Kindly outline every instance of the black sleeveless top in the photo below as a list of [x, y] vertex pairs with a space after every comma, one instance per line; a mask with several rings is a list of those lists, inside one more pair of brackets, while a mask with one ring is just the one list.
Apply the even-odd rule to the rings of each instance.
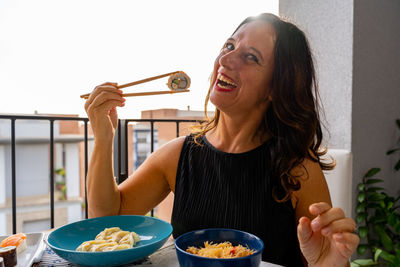
[[194, 143], [192, 136], [187, 136], [182, 148], [177, 171], [173, 211], [171, 221], [173, 228], [173, 237], [176, 238], [180, 235], [189, 231], [207, 228], [230, 228], [249, 232], [261, 238], [265, 244], [262, 260], [285, 266], [303, 266], [297, 236], [294, 210], [290, 200], [283, 203], [276, 202], [272, 196], [272, 188], [278, 184], [270, 174], [270, 156], [269, 147], [271, 140], [250, 151], [242, 153], [227, 153], [219, 150], [210, 144], [204, 136], [200, 140], [201, 146]]

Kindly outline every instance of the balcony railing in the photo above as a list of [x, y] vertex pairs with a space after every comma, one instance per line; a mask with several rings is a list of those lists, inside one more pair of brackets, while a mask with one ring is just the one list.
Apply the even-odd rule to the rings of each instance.
[[[50, 123], [49, 128], [49, 143], [50, 163], [49, 161], [50, 175], [49, 181], [50, 189], [50, 227], [54, 229], [54, 198], [55, 194], [54, 189], [55, 184], [54, 157], [55, 150], [54, 147], [55, 142], [54, 133], [54, 121], [76, 121], [83, 122], [84, 126], [84, 163], [85, 185], [85, 218], [88, 217], [87, 190], [86, 185], [86, 180], [88, 168], [88, 125], [89, 121], [88, 118], [78, 117], [70, 117], [48, 116], [34, 115], [30, 116], [20, 115], [4, 115], [0, 114], [0, 119], [10, 120], [11, 124], [11, 138], [10, 142], [11, 146], [11, 196], [12, 200], [11, 204], [12, 208], [12, 231], [14, 235], [17, 231], [17, 205], [16, 201], [17, 197], [16, 192], [17, 185], [16, 184], [16, 129], [15, 125], [17, 120], [34, 120], [47, 121]], [[118, 127], [114, 142], [114, 146], [117, 148], [114, 153], [114, 157], [117, 161], [116, 172], [117, 183], [120, 183], [127, 179], [129, 174], [128, 169], [129, 164], [128, 163], [129, 158], [128, 149], [128, 124], [132, 122], [143, 122], [150, 123], [150, 132], [151, 136], [150, 147], [150, 152], [154, 152], [154, 127], [155, 123], [169, 122], [176, 124], [176, 137], [179, 137], [179, 129], [180, 123], [194, 123], [198, 121], [194, 120], [171, 119], [119, 119]], [[153, 217], [153, 210], [151, 214]]]

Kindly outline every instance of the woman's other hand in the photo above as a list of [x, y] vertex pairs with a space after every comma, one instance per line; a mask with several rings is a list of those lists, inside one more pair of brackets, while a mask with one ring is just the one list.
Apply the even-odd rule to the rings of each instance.
[[328, 204], [324, 202], [309, 205], [309, 210], [312, 215], [316, 216], [312, 221], [306, 217], [300, 218], [297, 231], [301, 250], [309, 265], [310, 266], [349, 266], [349, 259], [356, 249], [359, 243], [359, 237], [354, 232], [356, 228], [356, 224], [352, 218], [346, 218], [342, 209], [338, 208], [333, 208]]
[[85, 104], [85, 109], [90, 121], [93, 132], [95, 137], [95, 141], [100, 141], [98, 140], [109, 142], [113, 140], [114, 135], [118, 122], [118, 117], [116, 107], [123, 107], [125, 103], [125, 100], [122, 96], [122, 91], [118, 88], [116, 83], [108, 82], [98, 86], [93, 90]]

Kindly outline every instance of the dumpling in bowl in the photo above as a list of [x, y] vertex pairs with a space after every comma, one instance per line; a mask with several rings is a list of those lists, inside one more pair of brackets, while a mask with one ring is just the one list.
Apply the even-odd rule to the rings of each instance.
[[117, 227], [113, 227], [105, 229], [96, 236], [95, 240], [91, 240], [83, 242], [76, 250], [77, 251], [95, 252], [98, 251], [109, 251], [127, 249], [131, 248], [137, 244], [140, 240], [140, 237], [134, 232], [124, 231]]

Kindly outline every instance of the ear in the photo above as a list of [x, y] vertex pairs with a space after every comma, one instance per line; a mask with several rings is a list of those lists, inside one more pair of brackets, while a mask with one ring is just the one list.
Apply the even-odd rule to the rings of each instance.
[[272, 90], [271, 86], [268, 86], [266, 90], [266, 93], [265, 100], [269, 102], [272, 102]]
[[271, 102], [272, 102], [272, 96], [270, 92], [265, 98], [266, 101]]

